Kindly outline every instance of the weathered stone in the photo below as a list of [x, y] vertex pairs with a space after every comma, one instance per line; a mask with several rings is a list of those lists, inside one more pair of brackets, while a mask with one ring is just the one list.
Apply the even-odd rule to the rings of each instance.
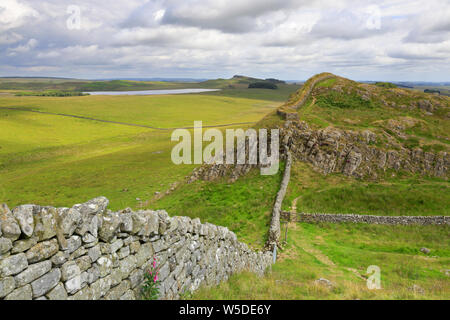
[[125, 294], [120, 297], [120, 300], [136, 300], [136, 298], [135, 294], [132, 290], [128, 290]]
[[88, 250], [88, 255], [90, 258], [92, 263], [96, 262], [101, 256], [101, 250], [99, 245], [93, 247]]
[[11, 253], [19, 253], [24, 252], [30, 248], [37, 244], [37, 239], [33, 237], [31, 238], [30, 238], [22, 240], [18, 240], [14, 242], [14, 245], [11, 251]]
[[99, 230], [99, 238], [104, 241], [106, 242], [110, 242], [118, 231], [121, 223], [119, 214], [116, 212], [117, 213], [112, 212], [108, 212], [108, 213], [103, 215], [102, 218], [102, 225], [100, 229]]
[[66, 208], [58, 208], [58, 213], [60, 221], [60, 227], [64, 236], [68, 237], [72, 236], [78, 226], [81, 222], [81, 213], [75, 209], [71, 208], [72, 209]]
[[122, 279], [127, 278], [130, 273], [136, 268], [136, 257], [134, 256], [128, 256], [128, 257], [120, 261], [120, 267], [119, 267], [122, 274]]
[[81, 247], [79, 248], [70, 255], [69, 258], [71, 260], [73, 260], [79, 257], [87, 254], [87, 249], [83, 248], [85, 247]]
[[7, 277], [0, 279], [0, 298], [3, 298], [14, 290], [16, 286], [15, 281], [13, 277]]
[[68, 261], [61, 267], [62, 281], [67, 281], [81, 274], [81, 271], [79, 267], [76, 263], [75, 261]]
[[0, 260], [0, 276], [2, 277], [6, 277], [11, 275], [15, 275], [27, 268], [28, 264], [25, 253], [20, 253]]
[[132, 221], [132, 228], [133, 226], [132, 233], [134, 234], [138, 234], [141, 230], [145, 224], [147, 220], [146, 219], [142, 214], [142, 213], [133, 212], [131, 215]]
[[16, 220], [17, 220], [22, 231], [27, 237], [31, 237], [33, 233], [34, 229], [34, 219], [33, 215], [37, 212], [39, 208], [37, 206], [31, 205], [23, 205], [16, 207], [12, 212]]
[[141, 214], [145, 218], [145, 222], [141, 229], [138, 233], [138, 235], [147, 237], [151, 236], [156, 235], [159, 233], [159, 218], [157, 213], [153, 211], [146, 211]]
[[159, 273], [159, 278], [162, 282], [163, 281], [167, 278], [170, 273], [169, 263], [166, 263], [160, 268]]
[[120, 224], [120, 231], [125, 233], [129, 233], [133, 231], [133, 220], [131, 214], [131, 212], [126, 212], [128, 213], [122, 213], [120, 216], [121, 223]]
[[57, 224], [56, 220], [58, 216], [57, 209], [50, 207], [42, 207], [39, 211], [34, 217], [35, 219], [35, 223], [34, 234], [38, 239], [40, 241], [48, 240], [55, 236], [56, 236]]
[[111, 287], [111, 276], [107, 276], [107, 277], [100, 279], [93, 283], [92, 283], [90, 287], [92, 292], [92, 296], [93, 300], [98, 300], [107, 294]]
[[105, 197], [101, 196], [88, 201], [88, 202], [81, 204], [77, 204], [72, 207], [81, 213], [81, 214], [86, 215], [95, 215], [104, 213], [109, 203], [109, 200]]
[[119, 284], [123, 280], [122, 273], [120, 269], [121, 268], [114, 268], [111, 273], [110, 276], [111, 282], [111, 286], [115, 286]]
[[20, 287], [32, 282], [45, 274], [51, 270], [52, 264], [50, 261], [44, 261], [39, 263], [33, 264], [28, 266], [28, 268], [19, 274], [15, 276], [17, 287]]
[[83, 242], [86, 243], [93, 243], [98, 239], [89, 233], [85, 233], [82, 238]]
[[121, 296], [125, 294], [130, 288], [130, 281], [126, 280], [124, 281], [123, 281], [117, 286], [111, 289], [105, 297], [106, 300], [119, 300]]
[[106, 257], [103, 256], [99, 258], [96, 263], [98, 266], [100, 274], [100, 277], [104, 277], [111, 273], [113, 266], [112, 260]]
[[50, 240], [39, 243], [31, 248], [26, 252], [26, 256], [28, 260], [29, 263], [35, 263], [47, 259], [51, 257], [58, 252], [59, 248], [59, 245], [57, 240], [55, 239], [51, 239], [53, 240]]
[[114, 253], [118, 251], [119, 249], [123, 247], [124, 244], [122, 239], [119, 239], [117, 240], [111, 244], [110, 251], [110, 253]]
[[90, 287], [85, 287], [72, 296], [70, 296], [69, 295], [68, 300], [92, 300], [92, 291]]
[[98, 266], [94, 265], [94, 266], [90, 268], [87, 272], [88, 274], [88, 278], [87, 280], [89, 284], [91, 284], [96, 281], [100, 278], [100, 272]]
[[61, 250], [63, 250], [67, 253], [70, 254], [74, 252], [79, 248], [81, 247], [82, 243], [81, 237], [79, 236], [73, 236], [66, 240], [65, 246], [60, 244]]
[[63, 265], [67, 260], [69, 256], [67, 253], [61, 252], [59, 252], [52, 256], [51, 261], [54, 266], [59, 267]]
[[20, 236], [21, 234], [21, 230], [19, 225], [11, 212], [6, 204], [1, 204], [0, 207], [0, 223], [2, 234], [2, 236], [9, 239], [13, 241], [17, 240]]
[[32, 295], [32, 290], [31, 285], [27, 285], [20, 288], [16, 289], [5, 297], [5, 300], [21, 300], [19, 301], [26, 300], [32, 300], [33, 296]]
[[154, 252], [153, 247], [151, 243], [146, 243], [142, 245], [141, 245], [136, 255], [135, 254], [136, 259], [136, 263], [137, 267], [140, 267], [150, 259], [154, 254]]
[[125, 246], [127, 247], [122, 247], [119, 251], [118, 253], [119, 259], [124, 259], [126, 257], [130, 255], [130, 250], [129, 246]]
[[75, 260], [76, 263], [79, 267], [82, 272], [88, 270], [91, 266], [91, 258], [88, 256], [83, 256]]
[[84, 272], [80, 274], [65, 282], [65, 288], [68, 294], [70, 295], [74, 294], [85, 287], [87, 285], [88, 281], [88, 276], [87, 272]]
[[139, 241], [135, 241], [131, 243], [130, 244], [130, 250], [131, 254], [134, 254], [138, 252], [140, 248], [141, 245]]
[[138, 286], [143, 282], [144, 278], [144, 274], [143, 270], [139, 269], [137, 269], [132, 272], [131, 273], [129, 277], [130, 281], [131, 288], [133, 289]]
[[61, 273], [60, 270], [55, 268], [40, 278], [31, 283], [31, 285], [33, 293], [33, 297], [39, 297], [45, 294], [55, 287], [58, 283], [61, 277]]
[[315, 280], [315, 284], [327, 287], [327, 288], [332, 289], [334, 287], [334, 283], [333, 283], [329, 280], [323, 278], [319, 278], [321, 279]]
[[10, 239], [6, 238], [0, 238], [0, 256], [8, 252], [12, 249], [12, 241]]
[[47, 293], [46, 296], [49, 300], [67, 300], [68, 296], [63, 284], [62, 283], [58, 283], [58, 285]]

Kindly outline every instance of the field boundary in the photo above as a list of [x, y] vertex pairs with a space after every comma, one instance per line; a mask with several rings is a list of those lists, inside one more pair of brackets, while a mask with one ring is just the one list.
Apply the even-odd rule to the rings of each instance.
[[[130, 126], [139, 127], [156, 130], [163, 131], [167, 131], [179, 129], [194, 129], [197, 128], [193, 126], [183, 127], [175, 127], [163, 128], [146, 125], [137, 124], [108, 120], [101, 119], [83, 116], [69, 114], [48, 112], [47, 111], [33, 110], [28, 109], [24, 108], [4, 107], [0, 107], [0, 110], [4, 109], [8, 110], [29, 112], [49, 115], [60, 116], [75, 118], [80, 119], [100, 122], [114, 124]], [[245, 125], [256, 124], [256, 122], [241, 122], [239, 123], [234, 123], [211, 125], [203, 125], [202, 128], [212, 128], [227, 127], [241, 125]]]
[[347, 214], [329, 214], [317, 213], [313, 214], [307, 213], [294, 213], [283, 211], [282, 216], [283, 219], [290, 219], [299, 222], [313, 223], [317, 222], [340, 223], [363, 223], [368, 224], [391, 225], [450, 225], [450, 216], [389, 216], [369, 215]]

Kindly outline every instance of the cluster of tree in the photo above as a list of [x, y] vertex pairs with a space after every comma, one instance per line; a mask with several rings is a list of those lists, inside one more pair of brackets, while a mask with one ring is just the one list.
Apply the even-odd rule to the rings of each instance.
[[375, 85], [380, 87], [387, 88], [397, 88], [398, 86], [392, 83], [388, 82], [376, 82]]
[[252, 89], [255, 88], [267, 89], [271, 89], [273, 90], [278, 89], [278, 86], [276, 84], [269, 82], [256, 82], [249, 84], [248, 88]]
[[276, 84], [285, 84], [285, 81], [284, 81], [277, 79], [271, 78], [267, 78], [269, 79], [265, 79], [265, 81]]
[[90, 95], [89, 94], [81, 92], [73, 91], [50, 90], [49, 91], [35, 92], [20, 92], [16, 93], [16, 96], [40, 96], [59, 97], [83, 96], [88, 95]]
[[428, 93], [435, 94], [435, 93], [440, 94], [440, 91], [435, 89], [426, 89], [425, 88], [424, 93]]

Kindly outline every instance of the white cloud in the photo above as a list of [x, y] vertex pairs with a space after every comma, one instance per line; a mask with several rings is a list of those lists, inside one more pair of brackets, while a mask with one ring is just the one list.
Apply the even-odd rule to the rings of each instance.
[[288, 79], [304, 79], [317, 72], [328, 71], [359, 79], [374, 79], [401, 80], [405, 77], [430, 78], [438, 80], [449, 80], [450, 3], [431, 0], [424, 6], [420, 0], [349, 1], [255, 0], [239, 1], [217, 0], [144, 0], [100, 1], [79, 0], [73, 3], [80, 7], [81, 23], [79, 30], [68, 30], [67, 25], [67, 3], [57, 0], [3, 0], [0, 4], [0, 52], [8, 53], [0, 56], [0, 75], [31, 75], [22, 72], [49, 72], [53, 75], [77, 77], [131, 76], [226, 77], [236, 73]]

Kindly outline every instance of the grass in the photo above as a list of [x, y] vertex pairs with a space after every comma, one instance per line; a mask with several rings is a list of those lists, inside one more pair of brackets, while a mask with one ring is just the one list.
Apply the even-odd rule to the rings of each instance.
[[214, 182], [197, 181], [193, 184], [187, 184], [182, 186], [172, 194], [163, 198], [155, 203], [148, 205], [153, 208], [164, 209], [171, 213], [194, 218], [198, 217], [203, 222], [208, 222], [218, 225], [226, 226], [231, 230], [236, 233], [240, 241], [243, 241], [255, 248], [260, 249], [265, 242], [271, 216], [272, 207], [281, 181], [282, 167], [279, 173], [273, 176], [261, 176], [259, 170], [252, 170], [251, 173], [231, 184], [225, 179]]
[[[388, 226], [341, 224], [290, 224], [287, 245], [279, 254], [278, 260], [266, 277], [261, 278], [253, 274], [245, 273], [234, 275], [227, 282], [211, 288], [202, 288], [189, 298], [202, 300], [241, 299], [259, 300], [274, 299], [344, 299], [348, 300], [361, 299], [450, 299], [450, 284], [445, 271], [450, 267], [450, 252], [447, 239], [450, 231], [448, 226], [434, 227]], [[367, 270], [372, 264], [381, 268], [381, 290], [369, 290], [366, 284]], [[331, 289], [314, 282], [319, 278], [329, 279], [334, 285]], [[432, 249], [429, 257], [419, 251], [422, 246]], [[423, 289], [423, 294], [411, 288], [415, 285]]]
[[193, 126], [195, 120], [203, 120], [204, 125], [211, 125], [231, 123], [250, 122], [256, 121], [272, 110], [277, 104], [271, 101], [200, 95], [192, 95], [133, 96], [94, 96], [58, 98], [52, 97], [0, 97], [0, 106], [20, 108], [89, 117], [112, 121], [117, 121], [164, 128]]
[[[171, 96], [125, 96], [49, 97], [24, 97], [2, 96], [0, 100], [0, 202], [5, 202], [11, 207], [26, 203], [34, 203], [43, 205], [66, 206], [86, 201], [102, 194], [111, 200], [110, 208], [116, 210], [128, 207], [137, 208], [140, 203], [137, 198], [144, 200], [152, 199], [156, 192], [165, 192], [175, 181], [183, 181], [195, 166], [175, 166], [171, 160], [171, 149], [175, 144], [170, 141], [171, 130], [162, 131], [61, 116], [27, 112], [26, 109], [85, 116], [99, 119], [141, 124], [167, 128], [193, 125], [193, 120], [203, 120], [204, 125], [222, 124], [240, 122], [256, 122], [277, 105], [272, 101], [197, 95]], [[21, 108], [25, 110], [9, 110], [1, 107]]]
[[398, 216], [403, 215], [450, 215], [450, 183], [442, 179], [417, 177], [412, 176], [404, 177], [397, 177], [375, 182], [367, 181], [363, 182], [352, 179], [339, 174], [333, 174], [325, 176], [312, 170], [309, 164], [296, 162], [293, 166], [291, 172], [291, 179], [283, 206], [288, 211], [293, 200], [298, 197], [297, 212], [316, 213], [343, 213]]

